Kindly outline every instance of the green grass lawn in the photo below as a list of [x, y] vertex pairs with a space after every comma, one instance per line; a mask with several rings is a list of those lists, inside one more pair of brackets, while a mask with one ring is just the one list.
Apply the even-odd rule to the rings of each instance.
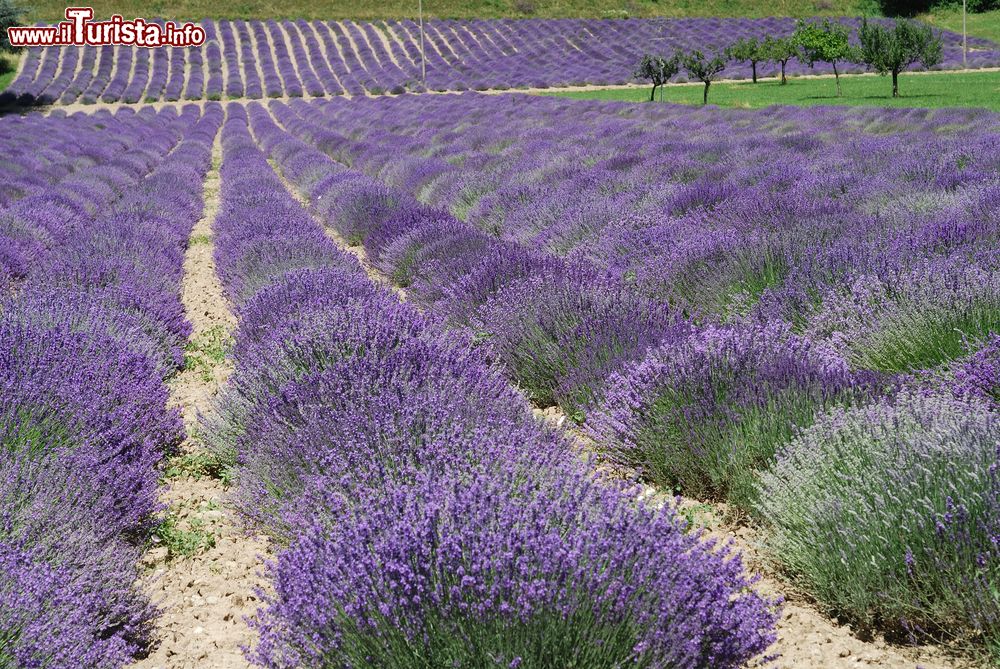
[[[708, 103], [726, 107], [759, 108], [774, 105], [838, 105], [900, 107], [983, 107], [1000, 112], [1000, 72], [905, 74], [900, 76], [901, 98], [891, 98], [891, 78], [876, 76], [841, 76], [844, 97], [837, 98], [834, 78], [791, 78], [784, 87], [775, 80], [764, 80], [757, 84], [748, 83], [712, 84]], [[545, 94], [575, 98], [628, 101], [649, 101], [649, 88], [618, 88], [603, 90]], [[663, 101], [696, 105], [701, 104], [703, 87], [699, 85], [664, 86]]]
[[[767, 3], [751, 0], [423, 0], [425, 16], [441, 18], [609, 17], [700, 16], [739, 17], [841, 15], [855, 15], [872, 8], [872, 0], [773, 0]], [[249, 19], [287, 18], [324, 19], [385, 19], [417, 16], [417, 0], [233, 0], [221, 3], [216, 0], [95, 0], [87, 5], [93, 7], [98, 18], [107, 18], [112, 12], [122, 14], [127, 18], [159, 16], [168, 19], [236, 18]], [[29, 19], [50, 22], [63, 19], [67, 3], [63, 0], [35, 0], [24, 4], [30, 8]]]

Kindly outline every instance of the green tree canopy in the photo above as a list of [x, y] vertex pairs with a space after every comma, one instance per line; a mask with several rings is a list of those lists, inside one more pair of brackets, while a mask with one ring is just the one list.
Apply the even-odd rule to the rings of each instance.
[[752, 79], [753, 83], [757, 83], [757, 63], [767, 61], [766, 55], [762, 48], [762, 42], [755, 38], [740, 38], [726, 49], [726, 54], [729, 59], [739, 62], [750, 62], [752, 70]]
[[882, 75], [891, 74], [893, 97], [899, 97], [898, 84], [898, 74], [917, 61], [928, 69], [942, 61], [942, 43], [940, 37], [934, 34], [929, 26], [910, 20], [897, 20], [891, 29], [875, 23], [869, 23], [865, 18], [858, 32], [859, 43], [858, 60]]
[[20, 25], [22, 22], [24, 11], [11, 0], [0, 0], [0, 52], [10, 52], [14, 50], [8, 39], [7, 29], [8, 27]]
[[728, 60], [724, 54], [715, 54], [707, 57], [701, 50], [694, 50], [685, 54], [677, 54], [678, 60], [683, 63], [684, 68], [690, 76], [704, 82], [703, 104], [707, 104], [709, 90], [711, 83], [722, 70], [726, 67]]
[[771, 36], [767, 36], [762, 45], [762, 50], [765, 55], [767, 60], [771, 60], [780, 64], [781, 74], [781, 85], [787, 84], [786, 73], [786, 68], [787, 62], [798, 54], [798, 50], [791, 38], [776, 38]]
[[837, 97], [842, 95], [839, 78], [838, 62], [850, 61], [855, 58], [854, 50], [849, 41], [850, 31], [847, 26], [838, 22], [832, 22], [828, 19], [824, 19], [822, 23], [799, 21], [792, 39], [798, 50], [798, 57], [811, 67], [817, 62], [826, 62], [832, 65], [836, 81]]

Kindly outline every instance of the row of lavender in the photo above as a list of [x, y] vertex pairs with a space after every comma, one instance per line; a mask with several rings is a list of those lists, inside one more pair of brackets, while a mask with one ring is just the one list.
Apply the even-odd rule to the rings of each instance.
[[[422, 79], [419, 30], [411, 21], [384, 23], [239, 21], [203, 22], [209, 38], [203, 47], [186, 49], [98, 48], [65, 47], [29, 50], [23, 69], [0, 100], [0, 104], [135, 102], [163, 100], [361, 95], [431, 90], [450, 91], [632, 83], [632, 69], [643, 53], [665, 53], [694, 48], [720, 51], [739, 38], [790, 35], [794, 29], [793, 19], [761, 19], [434, 21], [426, 22], [426, 84]], [[1000, 66], [1000, 48], [986, 40], [972, 39], [968, 67]], [[944, 31], [943, 69], [962, 68], [961, 37]], [[749, 78], [748, 65], [732, 64], [720, 76], [731, 78]], [[792, 75], [812, 71], [793, 59], [788, 70]], [[857, 20], [844, 19], [854, 28]]]
[[314, 202], [352, 201], [352, 192], [371, 182], [281, 131], [264, 108], [233, 105], [224, 126], [220, 213], [215, 221], [217, 267], [240, 322], [233, 351], [235, 370], [206, 433], [219, 451], [238, 466], [237, 506], [280, 545], [265, 606], [254, 622], [261, 635], [251, 652], [252, 661], [266, 667], [386, 666], [543, 666], [738, 667], [767, 649], [773, 639], [774, 605], [755, 593], [738, 557], [685, 531], [671, 510], [638, 507], [616, 483], [594, 481], [563, 441], [536, 424], [526, 404], [489, 362], [445, 333], [439, 324], [370, 281], [352, 257], [340, 251], [288, 192], [268, 163], [269, 155], [298, 189], [310, 191]]
[[220, 109], [201, 112], [194, 105], [182, 110], [101, 112], [93, 116], [5, 119], [0, 132], [13, 149], [4, 162], [6, 188], [0, 216], [0, 440], [4, 454], [0, 468], [0, 663], [7, 667], [122, 667], [147, 646], [155, 610], [138, 588], [137, 562], [158, 511], [158, 462], [183, 437], [179, 415], [167, 408], [165, 378], [179, 366], [188, 329], [178, 295], [185, 239], [202, 209], [202, 181], [209, 162], [209, 147], [221, 120]]
[[1000, 634], [1000, 473], [997, 468], [1000, 433], [1000, 170], [996, 115], [966, 111], [862, 110], [708, 112], [470, 94], [459, 98], [271, 103], [274, 116], [296, 136], [370, 178], [349, 192], [312, 194], [318, 214], [371, 258], [408, 296], [498, 358], [510, 376], [539, 405], [559, 404], [594, 436], [604, 456], [662, 486], [697, 497], [728, 500], [751, 512], [767, 533], [774, 557], [816, 599], [857, 625], [917, 635], [943, 633], [995, 643]]

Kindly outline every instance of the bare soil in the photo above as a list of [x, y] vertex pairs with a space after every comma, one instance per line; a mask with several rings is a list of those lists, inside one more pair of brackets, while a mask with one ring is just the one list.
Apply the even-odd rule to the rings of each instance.
[[[264, 581], [260, 576], [268, 550], [266, 539], [248, 537], [233, 511], [227, 508], [227, 491], [221, 479], [196, 471], [172, 476], [163, 486], [161, 498], [180, 531], [191, 533], [202, 541], [192, 556], [177, 554], [162, 541], [151, 548], [144, 557], [147, 592], [163, 611], [156, 628], [156, 644], [149, 656], [134, 664], [135, 669], [243, 669], [250, 666], [240, 649], [255, 638], [244, 618], [253, 615], [260, 604], [254, 590]], [[205, 181], [205, 214], [194, 228], [185, 260], [182, 296], [187, 315], [194, 327], [193, 342], [222, 331], [229, 334], [236, 325], [217, 277], [212, 257], [211, 224], [219, 207], [219, 163], [221, 148], [217, 137], [213, 153], [213, 166]], [[197, 435], [199, 414], [210, 411], [212, 401], [232, 369], [223, 361], [186, 367], [170, 383], [172, 405], [181, 407], [189, 437], [182, 447], [182, 458], [205, 454]]]

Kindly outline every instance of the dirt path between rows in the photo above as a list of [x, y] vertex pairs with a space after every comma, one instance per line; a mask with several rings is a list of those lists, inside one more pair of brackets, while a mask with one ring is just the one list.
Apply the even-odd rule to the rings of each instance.
[[240, 649], [254, 638], [244, 619], [255, 612], [259, 603], [254, 593], [268, 548], [263, 538], [247, 538], [233, 512], [226, 508], [227, 490], [198, 437], [198, 416], [211, 410], [212, 400], [232, 370], [225, 358], [225, 346], [237, 322], [229, 310], [213, 265], [212, 222], [219, 208], [219, 165], [222, 150], [218, 136], [213, 149], [213, 163], [205, 181], [205, 208], [203, 218], [195, 225], [185, 258], [182, 298], [186, 313], [194, 328], [184, 369], [170, 381], [170, 403], [181, 408], [188, 437], [179, 456], [170, 462], [160, 501], [166, 504], [175, 530], [160, 539], [144, 556], [149, 594], [162, 611], [156, 630], [157, 644], [149, 656], [134, 664], [135, 669], [244, 669], [250, 667]]

